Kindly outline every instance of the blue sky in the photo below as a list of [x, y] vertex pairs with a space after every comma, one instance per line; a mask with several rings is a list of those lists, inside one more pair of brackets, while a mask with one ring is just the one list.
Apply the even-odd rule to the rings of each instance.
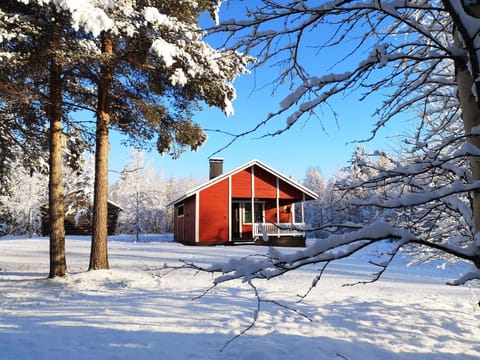
[[[348, 142], [368, 138], [375, 120], [371, 116], [375, 108], [374, 99], [367, 103], [360, 103], [353, 94], [345, 99], [340, 98], [332, 104], [339, 117], [338, 125], [329, 110], [319, 111], [320, 118], [314, 117], [301, 121], [289, 130], [278, 136], [259, 139], [265, 133], [283, 128], [285, 124], [285, 117], [275, 118], [269, 126], [260, 129], [255, 133], [241, 138], [214, 156], [224, 158], [224, 169], [228, 171], [252, 159], [258, 159], [295, 180], [302, 180], [308, 167], [314, 166], [320, 168], [324, 176], [328, 178], [339, 168], [345, 166], [357, 144]], [[270, 80], [272, 69], [260, 69], [257, 74], [245, 75], [236, 81], [237, 97], [234, 103], [235, 112], [234, 116], [226, 117], [219, 109], [207, 108], [196, 114], [194, 120], [207, 129], [220, 129], [229, 133], [241, 133], [251, 128], [266, 118], [269, 113], [277, 110], [286, 92], [272, 94], [271, 86], [260, 88], [261, 81]], [[228, 143], [232, 139], [227, 135], [215, 132], [207, 132], [208, 138], [207, 143], [196, 152], [187, 151], [176, 161], [167, 156], [162, 157], [153, 151], [146, 156], [153, 160], [158, 171], [162, 171], [165, 176], [186, 177], [191, 176], [199, 178], [208, 176], [208, 158]], [[129, 148], [120, 144], [120, 137], [112, 132], [111, 140], [110, 169], [120, 171], [128, 157]], [[387, 138], [395, 135], [397, 130], [388, 126], [380, 132], [375, 140], [363, 145], [372, 150], [380, 149], [388, 152], [390, 146]]]
[[[362, 102], [357, 101], [359, 95], [354, 93], [345, 98], [340, 95], [331, 104], [338, 116], [338, 124], [329, 109], [318, 110], [317, 117], [302, 120], [282, 135], [258, 139], [261, 135], [281, 129], [286, 125], [286, 115], [278, 117], [267, 126], [238, 140], [214, 156], [224, 158], [224, 170], [227, 171], [253, 159], [258, 159], [295, 180], [302, 180], [308, 167], [318, 167], [326, 178], [331, 177], [337, 169], [346, 166], [357, 144], [350, 142], [369, 138], [373, 124], [379, 119], [373, 119], [372, 115], [380, 100], [379, 96], [373, 96]], [[248, 130], [265, 119], [269, 113], [277, 111], [280, 103], [289, 93], [288, 87], [278, 88], [274, 94], [271, 83], [279, 73], [279, 68], [265, 66], [248, 75], [242, 75], [235, 83], [237, 98], [234, 102], [235, 114], [227, 118], [219, 109], [207, 108], [196, 114], [194, 120], [206, 129], [219, 129], [225, 132], [237, 134]], [[166, 176], [203, 178], [208, 176], [208, 158], [227, 144], [232, 139], [227, 135], [216, 132], [207, 132], [208, 139], [205, 145], [196, 152], [185, 152], [178, 160], [173, 160], [167, 156], [163, 157], [154, 152], [147, 153], [148, 158], [152, 159], [156, 168]], [[344, 56], [338, 52], [349, 52], [343, 45], [332, 58], [318, 57], [316, 50], [307, 45], [303, 58], [308, 68], [318, 76], [321, 70], [326, 71], [331, 64]], [[129, 149], [121, 145], [119, 135], [112, 132], [111, 137], [110, 170], [120, 171], [128, 157]], [[390, 148], [387, 138], [394, 137], [399, 130], [392, 124], [383, 129], [372, 142], [363, 144], [369, 149], [389, 152]], [[231, 17], [227, 12], [236, 12], [238, 9], [226, 7], [221, 14], [221, 19], [227, 19]], [[319, 32], [313, 32], [309, 35], [313, 43], [318, 40]], [[358, 59], [352, 59], [343, 62], [343, 66], [349, 66], [348, 61], [354, 61]], [[116, 173], [112, 172], [110, 182], [114, 180]], [[243, 2], [231, 3], [240, 6]], [[321, 35], [325, 35], [323, 28]]]

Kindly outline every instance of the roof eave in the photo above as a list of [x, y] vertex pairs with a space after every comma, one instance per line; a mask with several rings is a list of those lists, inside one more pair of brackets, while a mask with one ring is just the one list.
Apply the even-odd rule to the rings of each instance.
[[256, 165], [273, 174], [284, 181], [288, 183], [312, 198], [313, 201], [319, 197], [316, 193], [312, 191], [281, 173], [265, 164], [259, 160], [253, 159], [246, 163], [220, 175], [191, 190], [188, 191], [183, 195], [172, 201], [165, 206], [169, 207], [183, 201], [194, 194], [203, 189], [223, 180], [233, 174], [250, 167]]

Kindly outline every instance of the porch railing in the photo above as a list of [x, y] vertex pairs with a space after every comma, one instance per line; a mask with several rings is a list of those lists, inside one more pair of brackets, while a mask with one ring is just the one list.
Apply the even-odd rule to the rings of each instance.
[[295, 224], [287, 223], [276, 223], [278, 224], [270, 223], [254, 223], [253, 230], [253, 237], [263, 237], [264, 235], [271, 236], [278, 236], [276, 237], [285, 236], [305, 236], [305, 223], [293, 223]]

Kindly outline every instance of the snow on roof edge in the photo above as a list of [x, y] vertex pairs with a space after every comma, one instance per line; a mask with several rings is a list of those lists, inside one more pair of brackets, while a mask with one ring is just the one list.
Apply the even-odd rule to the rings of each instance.
[[189, 197], [204, 188], [208, 187], [229, 177], [229, 176], [246, 168], [256, 165], [271, 173], [315, 199], [318, 198], [318, 194], [309, 189], [292, 179], [288, 177], [257, 159], [253, 159], [227, 172], [223, 173], [208, 181], [188, 191], [184, 194], [165, 205], [169, 207]]

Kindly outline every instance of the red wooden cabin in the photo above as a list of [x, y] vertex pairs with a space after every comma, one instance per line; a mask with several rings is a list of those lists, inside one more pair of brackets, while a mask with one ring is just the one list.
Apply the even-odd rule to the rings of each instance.
[[261, 162], [257, 160], [253, 160], [227, 173], [223, 173], [223, 159], [210, 159], [210, 181], [188, 192], [169, 204], [174, 206], [174, 240], [185, 244], [196, 245], [229, 244], [244, 242], [252, 242], [277, 246], [305, 246], [303, 202], [318, 198], [315, 193]]

